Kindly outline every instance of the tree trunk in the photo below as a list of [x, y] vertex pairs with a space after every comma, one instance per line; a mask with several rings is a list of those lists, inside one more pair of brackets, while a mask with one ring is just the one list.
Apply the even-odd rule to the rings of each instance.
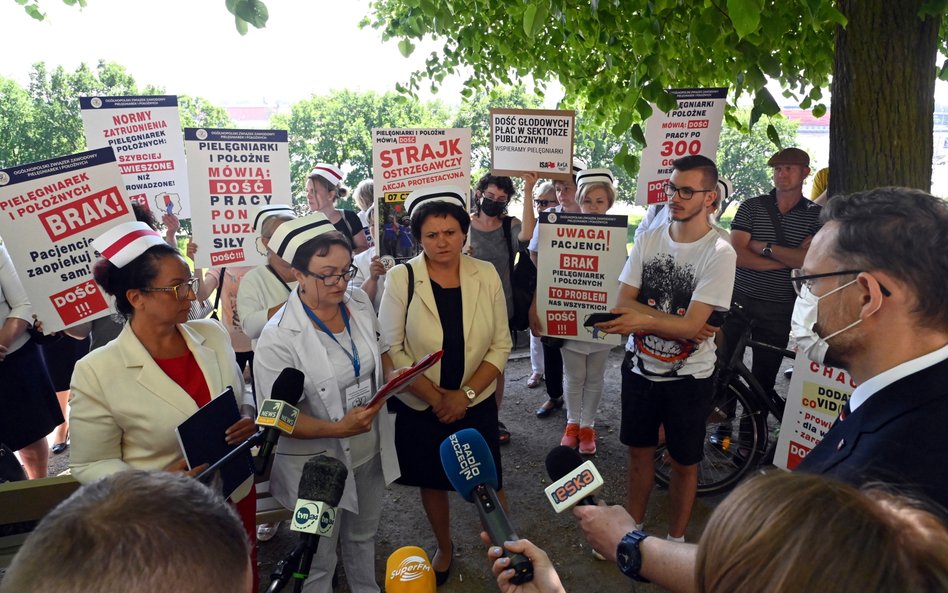
[[838, 8], [848, 19], [847, 28], [837, 28], [834, 72], [831, 88], [830, 157], [829, 196], [883, 186], [905, 186], [930, 191], [933, 153], [933, 127], [935, 68], [940, 18], [919, 19], [917, 14], [924, 0], [839, 0]]

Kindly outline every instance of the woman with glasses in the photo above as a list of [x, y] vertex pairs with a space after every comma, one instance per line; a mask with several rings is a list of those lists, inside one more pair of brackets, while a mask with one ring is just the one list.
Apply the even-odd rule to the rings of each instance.
[[279, 441], [270, 477], [270, 492], [285, 507], [294, 509], [304, 465], [313, 455], [326, 455], [345, 463], [348, 473], [332, 536], [321, 538], [303, 591], [329, 593], [336, 563], [337, 540], [341, 545], [349, 587], [355, 593], [376, 593], [380, 590], [375, 580], [375, 539], [381, 515], [384, 486], [400, 476], [394, 444], [394, 416], [383, 410], [381, 404], [365, 407], [381, 385], [382, 371], [392, 371], [386, 344], [378, 338], [380, 331], [371, 300], [361, 289], [346, 289], [355, 272], [352, 249], [347, 239], [320, 213], [282, 223], [268, 242], [274, 253], [291, 264], [298, 284], [284, 307], [269, 320], [257, 343], [254, 364], [258, 400], [270, 395], [276, 379], [285, 368], [297, 368], [305, 374], [304, 393], [298, 405], [300, 413], [292, 436], [285, 436]]
[[[94, 265], [93, 276], [104, 292], [113, 297], [116, 310], [128, 320], [117, 338], [78, 361], [72, 377], [69, 420], [71, 435], [71, 474], [83, 484], [126, 469], [163, 470], [197, 475], [204, 466], [188, 470], [174, 429], [229, 386], [241, 402], [244, 385], [226, 329], [217, 320], [187, 320], [198, 283], [181, 255], [144, 222], [128, 222], [117, 225], [92, 242], [102, 256]], [[232, 495], [251, 542], [255, 541], [255, 503], [251, 479]], [[252, 406], [243, 405], [241, 419], [226, 430], [226, 442], [237, 445], [255, 432]]]

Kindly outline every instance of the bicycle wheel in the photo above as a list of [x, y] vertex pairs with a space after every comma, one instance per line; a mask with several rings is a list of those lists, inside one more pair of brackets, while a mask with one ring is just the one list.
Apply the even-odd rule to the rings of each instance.
[[[749, 469], [757, 466], [768, 442], [766, 409], [756, 403], [749, 390], [735, 378], [727, 385], [727, 389], [716, 395], [706, 425], [706, 435], [704, 443], [704, 458], [698, 465], [698, 479], [697, 492], [699, 496], [720, 494], [727, 491], [736, 485]], [[660, 486], [668, 487], [671, 477], [671, 459], [664, 444], [660, 444], [655, 454], [655, 479]]]

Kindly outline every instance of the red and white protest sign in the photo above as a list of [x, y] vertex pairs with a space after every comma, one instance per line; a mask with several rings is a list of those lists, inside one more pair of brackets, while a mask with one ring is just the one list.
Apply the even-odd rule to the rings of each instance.
[[684, 156], [700, 154], [714, 161], [716, 157], [728, 88], [668, 89], [678, 99], [678, 106], [670, 112], [661, 112], [653, 105], [653, 113], [646, 123], [645, 135], [647, 146], [643, 149], [637, 181], [636, 204], [647, 205], [666, 202], [667, 198], [663, 189], [673, 169], [673, 161]]
[[407, 197], [412, 191], [428, 186], [454, 185], [467, 192], [471, 186], [470, 170], [471, 132], [468, 128], [425, 129], [395, 128], [389, 129], [373, 129], [373, 167], [376, 216], [377, 255], [396, 257], [403, 261], [418, 252], [420, 247], [414, 244], [407, 227], [407, 215], [404, 204]]
[[774, 465], [792, 471], [802, 460], [824, 437], [857, 386], [845, 369], [825, 366], [811, 361], [802, 353], [798, 352], [794, 364], [794, 368], [774, 459]]
[[121, 193], [122, 181], [113, 148], [103, 148], [65, 157], [0, 170], [0, 233], [37, 316], [43, 323], [44, 331], [48, 333], [110, 314], [109, 303], [92, 277], [92, 267], [97, 255], [90, 241], [121, 222], [134, 220], [129, 204]]
[[537, 310], [545, 330], [544, 335], [590, 342], [617, 345], [621, 344], [621, 336], [603, 333], [594, 327], [586, 327], [584, 323], [589, 314], [607, 312], [614, 307], [618, 297], [618, 277], [626, 261], [627, 215], [603, 215], [557, 212], [542, 212], [539, 216], [538, 270], [537, 277]]
[[164, 213], [173, 214], [179, 218], [191, 218], [185, 159], [177, 97], [164, 95], [146, 96], [120, 96], [80, 97], [80, 105], [87, 145], [91, 148], [112, 147], [115, 151], [124, 183], [124, 195], [152, 210], [158, 221]]
[[286, 130], [249, 130], [186, 128], [185, 132], [192, 210], [192, 236], [199, 249], [195, 258], [195, 266], [204, 268], [231, 265], [260, 265], [266, 262], [266, 254], [256, 240], [259, 234], [252, 229], [253, 214], [256, 207], [279, 204], [292, 205], [287, 134]]

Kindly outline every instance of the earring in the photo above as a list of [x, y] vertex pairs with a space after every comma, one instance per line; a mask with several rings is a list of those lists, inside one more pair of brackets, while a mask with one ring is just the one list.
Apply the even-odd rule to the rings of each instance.
[[300, 285], [299, 288], [299, 292], [300, 294], [304, 294], [306, 293], [305, 288], [304, 286]]

